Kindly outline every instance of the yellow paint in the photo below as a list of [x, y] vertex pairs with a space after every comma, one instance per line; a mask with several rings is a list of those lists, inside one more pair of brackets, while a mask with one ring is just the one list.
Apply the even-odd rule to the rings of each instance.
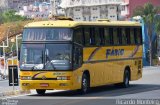
[[[21, 88], [26, 90], [33, 89], [58, 89], [71, 90], [80, 89], [81, 87], [81, 83], [82, 75], [84, 70], [88, 70], [90, 73], [90, 81], [91, 87], [92, 87], [109, 84], [118, 83], [123, 81], [123, 74], [126, 66], [129, 66], [131, 70], [131, 80], [136, 80], [142, 77], [142, 68], [140, 73], [138, 73], [138, 62], [136, 65], [135, 62], [141, 61], [141, 66], [142, 64], [142, 59], [132, 59], [131, 57], [131, 60], [123, 60], [106, 62], [94, 63], [88, 63], [81, 65], [83, 66], [78, 69], [73, 71], [54, 71], [21, 71], [20, 76], [30, 76], [32, 77], [37, 74], [36, 78], [41, 78], [44, 76], [47, 78], [57, 78], [57, 76], [69, 76], [72, 78], [69, 80], [22, 80], [21, 79], [20, 84], [24, 83], [28, 83], [31, 85], [29, 86], [22, 86], [21, 84]], [[113, 47], [104, 47], [100, 48], [91, 60], [91, 61], [102, 60], [120, 59], [125, 58], [129, 58], [128, 56], [131, 54], [136, 47], [137, 46], [116, 46], [118, 47], [114, 47], [114, 49], [118, 49], [121, 48], [125, 50], [124, 55], [122, 56], [108, 56], [110, 57], [106, 58], [106, 49], [109, 49]], [[95, 48], [91, 47], [92, 48], [84, 48], [84, 54], [83, 59], [84, 57], [84, 62], [87, 61], [90, 55]], [[142, 46], [140, 46], [137, 52], [133, 58], [143, 57], [142, 56]], [[49, 87], [42, 87], [41, 88], [40, 83], [49, 83]], [[65, 83], [68, 85], [66, 86], [60, 86], [60, 83]]]
[[[109, 84], [119, 83], [123, 81], [123, 77], [124, 71], [127, 66], [130, 67], [131, 80], [137, 80], [142, 77], [142, 46], [136, 47], [138, 46], [132, 45], [134, 46], [117, 46], [101, 47], [94, 55], [90, 61], [92, 61], [92, 63], [84, 63], [81, 67], [76, 70], [72, 71], [43, 71], [22, 71], [20, 72], [20, 76], [29, 76], [33, 77], [34, 76], [37, 78], [43, 78], [45, 75], [45, 78], [56, 78], [59, 76], [71, 76], [70, 80], [20, 80], [21, 88], [25, 90], [36, 89], [58, 89], [71, 90], [80, 89], [81, 87], [81, 81], [84, 70], [88, 70], [90, 74], [90, 86], [92, 87]], [[64, 21], [46, 21], [30, 23], [24, 27], [75, 27], [81, 25], [98, 25], [105, 26], [103, 25], [121, 26], [140, 26], [140, 24], [136, 22], [126, 22], [120, 21], [114, 22], [116, 21], [104, 22], [79, 22], [63, 20]], [[109, 49], [124, 49], [124, 54], [119, 56], [110, 56], [106, 57], [106, 50]], [[85, 47], [87, 48], [83, 48], [83, 61], [86, 62], [88, 61], [89, 57], [92, 53], [97, 47]], [[48, 87], [44, 87], [40, 86], [40, 83], [48, 83], [49, 85]], [[27, 86], [22, 86], [23, 83], [29, 83], [29, 85]], [[101, 62], [93, 63], [93, 61], [104, 61], [106, 60], [106, 62]], [[66, 86], [60, 86], [61, 83], [66, 84]], [[125, 59], [123, 60], [113, 61], [117, 59]], [[134, 52], [135, 54], [132, 58], [131, 56]], [[138, 71], [138, 66], [140, 66], [140, 71]], [[137, 50], [136, 54], [135, 52], [136, 48]], [[135, 59], [135, 58], [139, 58], [140, 59]], [[111, 61], [107, 61], [108, 60], [113, 60]]]
[[[13, 65], [17, 65], [18, 60], [17, 59], [13, 59]], [[12, 60], [8, 60], [8, 65], [12, 65]]]
[[25, 24], [25, 28], [30, 27], [65, 27], [69, 28], [74, 27], [81, 25], [90, 25], [105, 26], [112, 26], [110, 25], [115, 26], [140, 26], [140, 23], [136, 22], [120, 21], [112, 21], [106, 22], [108, 21], [103, 21], [87, 22], [80, 22], [76, 21], [62, 20], [52, 21], [54, 20], [50, 21], [47, 21], [33, 22], [26, 25]]

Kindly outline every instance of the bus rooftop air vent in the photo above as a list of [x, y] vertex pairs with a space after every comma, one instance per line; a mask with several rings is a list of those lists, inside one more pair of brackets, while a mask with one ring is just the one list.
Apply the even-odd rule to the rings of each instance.
[[60, 16], [56, 16], [55, 19], [58, 20], [68, 20], [73, 21], [73, 19], [69, 17]]
[[110, 20], [108, 19], [99, 19], [96, 21], [105, 22], [110, 22]]

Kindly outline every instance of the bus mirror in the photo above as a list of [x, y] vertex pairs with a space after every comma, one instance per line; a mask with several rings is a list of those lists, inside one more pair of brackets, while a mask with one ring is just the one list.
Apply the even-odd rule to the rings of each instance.
[[20, 51], [18, 51], [18, 59], [20, 62]]

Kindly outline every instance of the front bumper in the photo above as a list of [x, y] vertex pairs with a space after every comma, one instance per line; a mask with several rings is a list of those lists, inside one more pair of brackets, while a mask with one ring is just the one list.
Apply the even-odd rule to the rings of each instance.
[[[59, 90], [74, 90], [73, 83], [71, 80], [21, 80], [20, 83], [21, 89], [24, 90], [39, 89], [43, 89], [50, 90], [54, 89]], [[46, 86], [47, 83], [49, 85]], [[43, 85], [44, 83], [45, 85]]]

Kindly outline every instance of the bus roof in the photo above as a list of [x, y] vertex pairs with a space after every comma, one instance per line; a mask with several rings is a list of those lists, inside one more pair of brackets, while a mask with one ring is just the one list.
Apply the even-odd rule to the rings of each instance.
[[141, 26], [141, 24], [137, 22], [125, 21], [98, 21], [90, 22], [82, 21], [78, 21], [62, 20], [55, 20], [57, 21], [53, 20], [49, 20], [51, 21], [41, 21], [29, 23], [26, 25], [25, 24], [25, 28], [36, 27], [59, 27], [70, 28], [79, 26], [83, 25], [83, 26], [87, 25], [86, 26], [88, 25], [101, 26]]

